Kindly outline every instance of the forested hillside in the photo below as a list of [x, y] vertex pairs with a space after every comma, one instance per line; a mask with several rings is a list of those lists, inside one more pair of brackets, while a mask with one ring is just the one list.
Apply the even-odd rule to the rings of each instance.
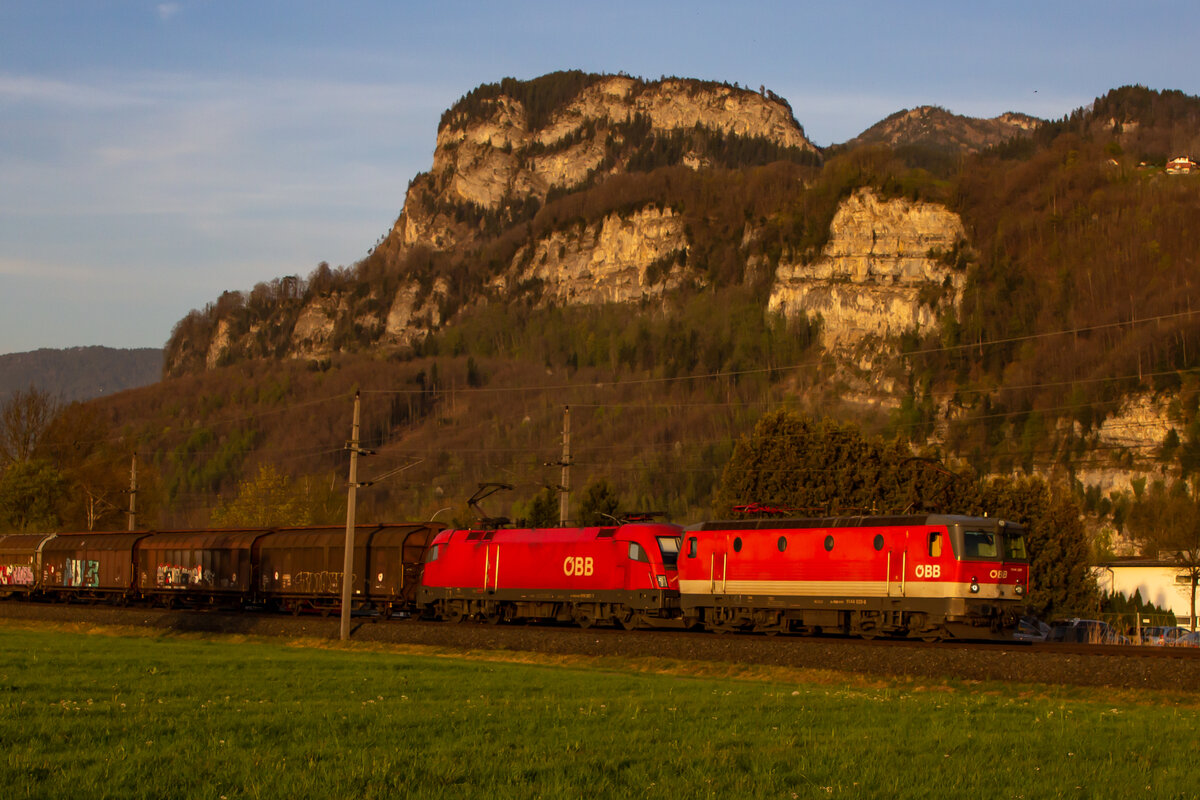
[[96, 346], [59, 349], [42, 349], [29, 352], [0, 355], [0, 403], [14, 392], [34, 386], [66, 402], [89, 399], [156, 382], [161, 374], [163, 352], [156, 348], [120, 349]]

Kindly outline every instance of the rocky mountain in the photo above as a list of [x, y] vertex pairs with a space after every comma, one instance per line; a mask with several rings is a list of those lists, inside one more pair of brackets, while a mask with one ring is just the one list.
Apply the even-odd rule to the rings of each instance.
[[[546, 286], [545, 300], [589, 303], [605, 297], [627, 303], [658, 295], [681, 280], [654, 281], [671, 260], [686, 253], [683, 217], [673, 208], [647, 203], [638, 208], [614, 207], [598, 217], [547, 227], [537, 225], [539, 215], [565, 198], [587, 194], [609, 179], [676, 165], [694, 171], [739, 169], [780, 161], [816, 166], [822, 158], [781, 98], [721, 84], [675, 79], [652, 81], [572, 72], [549, 75], [530, 82], [507, 81], [478, 88], [447, 111], [440, 123], [432, 169], [411, 181], [400, 218], [353, 275], [325, 270], [302, 286], [298, 279], [261, 285], [245, 297], [230, 295], [180, 324], [167, 348], [166, 373], [171, 376], [247, 357], [320, 357], [343, 348], [349, 339], [381, 346], [409, 346], [440, 326], [461, 306], [500, 300], [535, 283]], [[451, 252], [490, 260], [485, 274], [455, 275], [436, 254]]]
[[973, 121], [931, 106], [897, 113], [846, 144], [821, 152], [809, 142], [787, 103], [770, 92], [697, 81], [558, 73], [527, 82], [507, 80], [477, 88], [448, 110], [440, 123], [432, 168], [411, 182], [398, 220], [359, 264], [260, 283], [249, 292], [230, 292], [177, 324], [165, 357], [167, 375], [196, 379], [225, 367], [278, 360], [323, 371], [340, 355], [426, 365], [439, 358], [497, 358], [538, 370], [608, 369], [612, 375], [746, 372], [783, 362], [805, 367], [736, 391], [811, 405], [822, 413], [855, 417], [950, 454], [982, 473], [1041, 472], [1112, 497], [1131, 493], [1137, 479], [1200, 475], [1200, 322], [1190, 296], [1200, 253], [1192, 222], [1200, 209], [1200, 185], [1190, 177], [1167, 176], [1160, 166], [1200, 142], [1200, 98], [1124, 86], [1057, 120], [1043, 122], [1018, 114]]
[[851, 148], [866, 145], [885, 145], [894, 149], [909, 147], [920, 147], [964, 153], [974, 153], [1014, 138], [1026, 137], [1045, 121], [1025, 114], [1010, 112], [986, 120], [954, 114], [941, 107], [928, 105], [899, 111], [872, 126], [856, 137], [845, 143], [842, 147]]
[[161, 376], [163, 351], [155, 348], [119, 349], [97, 346], [60, 349], [40, 349], [35, 351], [0, 355], [0, 403], [15, 391], [24, 390], [32, 386], [64, 402], [90, 399], [154, 383]]

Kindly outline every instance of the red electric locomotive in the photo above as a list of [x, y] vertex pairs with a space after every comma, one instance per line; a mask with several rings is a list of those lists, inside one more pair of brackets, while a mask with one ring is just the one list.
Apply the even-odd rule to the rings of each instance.
[[678, 568], [682, 613], [716, 631], [810, 632], [835, 631], [871, 638], [878, 635], [907, 636], [926, 639], [995, 637], [1016, 624], [1028, 587], [1029, 567], [1022, 527], [996, 519], [943, 515], [708, 522], [686, 531]]
[[447, 530], [436, 535], [427, 550], [418, 601], [433, 616], [454, 621], [469, 617], [489, 621], [537, 619], [573, 622], [585, 627], [609, 621], [629, 629], [645, 624], [657, 627], [680, 624], [676, 562], [682, 529], [674, 524], [629, 523], [614, 527], [538, 529]]

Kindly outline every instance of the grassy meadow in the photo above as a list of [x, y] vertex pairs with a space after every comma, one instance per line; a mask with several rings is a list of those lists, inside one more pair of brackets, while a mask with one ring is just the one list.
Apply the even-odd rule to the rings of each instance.
[[1200, 696], [1006, 685], [883, 681], [833, 673], [658, 661], [555, 657], [544, 665], [533, 654], [454, 653], [425, 648], [166, 635], [138, 631], [60, 626], [50, 631], [0, 621], [0, 775], [9, 797], [164, 798], [318, 798], [801, 797], [1188, 798], [1200, 793], [1195, 754], [1200, 751]]

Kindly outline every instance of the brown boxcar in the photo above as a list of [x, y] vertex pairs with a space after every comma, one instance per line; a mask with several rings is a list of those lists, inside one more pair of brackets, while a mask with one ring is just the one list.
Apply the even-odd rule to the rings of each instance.
[[42, 544], [41, 588], [48, 595], [64, 598], [99, 598], [131, 595], [135, 589], [134, 549], [138, 542], [151, 534], [143, 532], [127, 533], [93, 533], [60, 534]]
[[0, 534], [0, 597], [31, 594], [35, 589], [40, 568], [41, 548], [44, 543], [53, 538], [54, 534], [36, 533], [38, 534]]
[[169, 602], [212, 603], [223, 600], [247, 601], [254, 590], [252, 554], [254, 541], [269, 533], [269, 529], [163, 531], [146, 538], [137, 547], [137, 586], [142, 595]]
[[[318, 527], [279, 529], [258, 539], [255, 548], [259, 578], [258, 593], [261, 598], [293, 612], [308, 608], [330, 613], [340, 609], [344, 561], [345, 527]], [[427, 543], [443, 526], [436, 523], [419, 522], [356, 526], [352, 592], [354, 609], [374, 609], [386, 615], [395, 610], [410, 610], [413, 606], [420, 575], [421, 561]]]

